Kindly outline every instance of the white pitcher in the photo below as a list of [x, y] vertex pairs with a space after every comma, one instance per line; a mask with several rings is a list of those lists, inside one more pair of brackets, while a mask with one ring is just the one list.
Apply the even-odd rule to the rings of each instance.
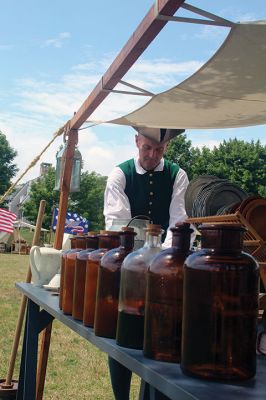
[[32, 281], [35, 285], [40, 286], [44, 285], [49, 283], [53, 276], [59, 272], [60, 268], [61, 258], [61, 254], [62, 250], [57, 250], [52, 248], [33, 246], [30, 252], [30, 262], [32, 277]]

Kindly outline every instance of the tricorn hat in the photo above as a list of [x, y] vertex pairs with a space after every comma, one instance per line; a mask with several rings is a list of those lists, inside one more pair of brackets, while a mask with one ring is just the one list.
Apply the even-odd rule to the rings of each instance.
[[177, 136], [185, 132], [185, 129], [176, 129], [156, 128], [152, 128], [140, 126], [132, 126], [138, 133], [158, 143], [163, 143], [168, 141], [176, 136]]

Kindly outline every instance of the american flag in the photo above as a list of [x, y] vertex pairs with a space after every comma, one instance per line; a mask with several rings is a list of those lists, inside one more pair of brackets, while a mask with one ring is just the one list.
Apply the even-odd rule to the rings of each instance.
[[12, 213], [5, 209], [1, 208], [0, 209], [0, 231], [2, 231], [8, 233], [12, 233], [14, 229], [13, 226], [13, 224], [17, 217], [16, 214]]
[[[89, 221], [85, 218], [75, 212], [70, 212], [67, 210], [64, 232], [65, 233], [74, 234], [74, 235], [78, 233], [88, 233], [88, 230], [90, 226], [90, 221]], [[59, 209], [56, 207], [54, 210], [53, 216], [52, 227], [53, 231], [56, 231], [57, 220], [58, 218], [58, 213]]]

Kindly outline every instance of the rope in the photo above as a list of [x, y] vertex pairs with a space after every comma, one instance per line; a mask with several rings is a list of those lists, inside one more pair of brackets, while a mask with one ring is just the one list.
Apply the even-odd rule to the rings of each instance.
[[3, 195], [0, 199], [0, 205], [12, 191], [14, 188], [33, 166], [37, 165], [36, 164], [44, 153], [48, 148], [55, 140], [56, 138], [64, 133], [69, 123], [69, 121], [60, 128], [53, 134], [53, 138], [44, 148], [41, 152], [29, 165], [26, 169], [18, 178], [9, 188]]

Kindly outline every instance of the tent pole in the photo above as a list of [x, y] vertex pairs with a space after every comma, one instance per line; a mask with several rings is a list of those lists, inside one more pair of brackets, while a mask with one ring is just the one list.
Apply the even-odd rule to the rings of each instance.
[[[68, 135], [67, 147], [63, 157], [65, 159], [65, 163], [63, 159], [62, 165], [64, 165], [64, 169], [60, 187], [60, 194], [59, 210], [56, 231], [54, 246], [55, 249], [61, 249], [62, 247], [65, 223], [70, 187], [71, 176], [74, 152], [75, 150], [75, 146], [78, 141], [78, 130], [71, 130]], [[41, 341], [41, 345], [37, 371], [36, 396], [36, 400], [42, 399], [43, 395], [46, 372], [49, 352], [51, 332], [52, 328], [52, 321], [44, 330], [42, 334]]]

